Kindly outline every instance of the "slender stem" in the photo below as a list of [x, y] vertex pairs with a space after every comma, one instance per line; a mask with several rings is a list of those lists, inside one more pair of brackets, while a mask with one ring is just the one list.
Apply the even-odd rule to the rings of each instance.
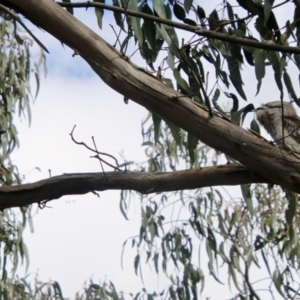
[[250, 39], [233, 36], [218, 32], [201, 28], [201, 27], [184, 24], [152, 15], [131, 10], [125, 9], [118, 7], [97, 2], [98, 3], [92, 2], [86, 2], [71, 3], [59, 2], [55, 2], [63, 7], [87, 8], [90, 7], [100, 7], [112, 11], [118, 12], [132, 16], [146, 19], [187, 31], [192, 32], [197, 34], [208, 38], [212, 38], [246, 46], [271, 51], [278, 51], [286, 53], [291, 53], [300, 54], [300, 47], [292, 47], [275, 44], [271, 41], [261, 42]]
[[4, 11], [5, 12], [9, 15], [20, 24], [37, 43], [42, 49], [48, 53], [50, 52], [47, 49], [38, 38], [34, 36], [34, 35], [27, 27], [22, 21], [16, 14], [6, 7], [4, 5], [0, 4], [0, 10]]

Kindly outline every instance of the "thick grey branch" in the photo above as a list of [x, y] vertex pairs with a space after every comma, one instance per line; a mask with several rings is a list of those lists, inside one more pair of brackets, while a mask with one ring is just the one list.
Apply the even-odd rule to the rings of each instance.
[[5, 3], [22, 13], [34, 23], [47, 31], [59, 40], [73, 49], [84, 58], [107, 85], [139, 104], [169, 120], [184, 129], [190, 132], [206, 144], [232, 157], [269, 180], [295, 192], [300, 192], [300, 159], [291, 153], [281, 150], [250, 132], [223, 118], [216, 113], [211, 118], [206, 107], [200, 105], [165, 85], [165, 84], [144, 70], [135, 65], [90, 29], [57, 4], [51, 0], [29, 0], [25, 1], [13, 0], [6, 0]]
[[155, 193], [188, 189], [193, 189], [211, 186], [226, 185], [234, 185], [248, 183], [252, 183], [267, 182], [267, 180], [240, 164], [228, 164], [215, 167], [163, 173], [133, 172], [110, 172], [106, 173], [107, 181], [103, 173], [90, 173], [68, 174], [53, 177], [33, 183], [16, 186], [0, 188], [0, 209], [11, 207], [17, 207], [49, 200], [54, 200], [66, 195], [84, 194], [95, 191], [116, 190], [124, 190], [122, 189], [134, 190], [143, 194]]

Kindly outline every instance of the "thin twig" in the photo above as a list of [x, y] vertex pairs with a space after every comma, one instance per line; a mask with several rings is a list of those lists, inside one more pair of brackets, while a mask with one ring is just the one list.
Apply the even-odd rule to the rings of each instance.
[[42, 44], [42, 42], [37, 39], [34, 35], [23, 22], [18, 16], [6, 7], [4, 5], [0, 4], [0, 10], [4, 11], [5, 12], [9, 15], [15, 20], [22, 25], [22, 26], [27, 32], [41, 48], [48, 53], [50, 53], [49, 52], [46, 47]]
[[118, 161], [114, 156], [107, 153], [102, 152], [98, 152], [95, 150], [91, 148], [83, 142], [78, 142], [74, 139], [73, 134], [74, 131], [76, 127], [76, 126], [75, 124], [70, 134], [72, 140], [75, 144], [82, 145], [89, 150], [99, 155], [104, 155], [109, 157], [112, 158], [115, 162], [118, 167], [118, 164], [119, 166]]
[[125, 9], [118, 7], [97, 2], [86, 2], [73, 3], [61, 2], [55, 2], [63, 7], [73, 7], [77, 8], [84, 7], [82, 8], [91, 7], [100, 7], [108, 10], [122, 13], [126, 13], [128, 15], [150, 20], [176, 28], [195, 33], [201, 36], [222, 40], [233, 43], [245, 46], [272, 51], [279, 51], [285, 53], [293, 53], [300, 54], [300, 48], [296, 47], [284, 46], [279, 44], [275, 44], [269, 41], [265, 42], [261, 42], [250, 39], [234, 36], [210, 30], [205, 29], [198, 26], [194, 26], [185, 24], [162, 18], [152, 15], [131, 10]]
[[109, 163], [105, 160], [99, 157], [101, 156], [98, 155], [94, 155], [96, 156], [91, 156], [91, 158], [96, 158], [100, 160], [108, 166], [117, 171], [124, 171], [120, 169], [121, 168], [116, 167]]
[[114, 32], [116, 36], [116, 40], [117, 39], [114, 45], [114, 48], [118, 42], [121, 49], [121, 44], [119, 38], [119, 36], [116, 32], [112, 24], [110, 24], [110, 26]]
[[[103, 166], [102, 162], [100, 158], [100, 157], [99, 153], [97, 156], [99, 157], [99, 161], [102, 169], [102, 171], [106, 180], [108, 184], [110, 184], [105, 172]], [[97, 146], [95, 142], [94, 138], [92, 135], [92, 139], [95, 149], [97, 152], [98, 154]]]
[[255, 291], [252, 286], [250, 282], [249, 283], [249, 279], [248, 264], [246, 260], [245, 263], [245, 271], [244, 278], [247, 285], [252, 296], [258, 300], [260, 300], [260, 298]]

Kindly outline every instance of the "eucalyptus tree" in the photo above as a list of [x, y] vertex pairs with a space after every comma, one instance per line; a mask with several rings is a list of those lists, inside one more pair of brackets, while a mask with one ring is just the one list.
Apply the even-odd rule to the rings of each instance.
[[[297, 298], [299, 294], [298, 262], [300, 257], [299, 246], [299, 207], [297, 194], [300, 190], [299, 159], [297, 154], [279, 148], [260, 136], [260, 128], [254, 117], [249, 131], [241, 127], [247, 114], [255, 109], [251, 96], [245, 92], [245, 86], [254, 84], [246, 79], [249, 73], [241, 70], [247, 66], [258, 80], [252, 88], [259, 94], [267, 71], [273, 73], [274, 81], [270, 83], [275, 99], [283, 101], [285, 95], [300, 106], [290, 71], [300, 68], [299, 30], [300, 2], [296, 0], [275, 4], [273, 0], [257, 1], [250, 0], [222, 1], [211, 8], [211, 3], [201, 4], [191, 0], [178, 1], [116, 0], [110, 6], [103, 1], [83, 2], [40, 0], [2, 0], [0, 7], [3, 13], [2, 20], [9, 18], [14, 26], [23, 26], [19, 19], [23, 16], [74, 50], [74, 55], [80, 55], [104, 82], [122, 95], [124, 102], [133, 101], [147, 108], [149, 113], [142, 125], [143, 146], [148, 157], [147, 164], [110, 164], [113, 172], [62, 175], [25, 185], [3, 186], [0, 190], [0, 204], [8, 219], [11, 207], [21, 207], [26, 222], [26, 207], [34, 203], [44, 206], [48, 201], [70, 194], [80, 194], [111, 189], [122, 189], [120, 200], [121, 211], [126, 218], [129, 199], [133, 189], [143, 200], [141, 205], [142, 221], [136, 237], [130, 240], [137, 254], [133, 263], [136, 273], [141, 275], [144, 258], [148, 264], [152, 264], [157, 273], [164, 273], [170, 280], [170, 286], [160, 293], [137, 292], [135, 298], [147, 298], [197, 299], [205, 288], [205, 278], [210, 277], [220, 283], [228, 281], [233, 287], [233, 297], [243, 299], [260, 299], [268, 294], [272, 297]], [[100, 29], [106, 9], [114, 12], [116, 41], [112, 46], [73, 16], [74, 9], [94, 8]], [[78, 299], [121, 298], [112, 282], [101, 285], [91, 284]], [[21, 109], [29, 108], [25, 90], [29, 88], [28, 81], [19, 92], [11, 94], [3, 86], [2, 99], [19, 99]], [[218, 186], [239, 185], [244, 198], [236, 199], [222, 192]], [[2, 70], [6, 87], [13, 71], [15, 78], [28, 78], [22, 67], [19, 72], [16, 68]], [[257, 268], [264, 268], [267, 279], [261, 291], [256, 286], [257, 275], [252, 276]], [[129, 57], [128, 48], [132, 40], [145, 66], [139, 66], [134, 63], [135, 56]], [[11, 288], [15, 291], [28, 293], [28, 297], [34, 297], [29, 285], [24, 280]], [[16, 140], [6, 124], [2, 129], [6, 131], [2, 148]], [[58, 282], [48, 289], [48, 298], [62, 297]], [[27, 43], [20, 38], [14, 28], [9, 39], [24, 47]], [[195, 252], [196, 247], [205, 251], [205, 267], [198, 261]], [[166, 208], [172, 204], [183, 215], [175, 220]], [[107, 163], [102, 153], [90, 148], [102, 163]], [[25, 255], [22, 247], [15, 250], [14, 259]], [[13, 100], [3, 101], [4, 108], [12, 110]], [[226, 110], [220, 101], [226, 97], [231, 105]], [[222, 268], [227, 270], [227, 278], [221, 278], [218, 271]], [[33, 37], [45, 52], [47, 47]], [[188, 37], [179, 41], [180, 31]], [[9, 31], [2, 25], [3, 36]], [[1, 55], [10, 57], [4, 48]], [[281, 26], [283, 9], [286, 17]], [[8, 244], [4, 238], [1, 243]]]

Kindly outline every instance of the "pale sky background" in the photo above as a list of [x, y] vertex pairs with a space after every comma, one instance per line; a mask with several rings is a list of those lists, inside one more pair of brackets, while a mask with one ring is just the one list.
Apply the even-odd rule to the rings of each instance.
[[[27, 120], [20, 122], [16, 115], [15, 121], [19, 132], [20, 148], [12, 155], [13, 161], [26, 176], [25, 182], [32, 182], [50, 177], [47, 169], [51, 169], [52, 176], [75, 172], [102, 172], [97, 160], [90, 158], [91, 154], [84, 148], [73, 143], [68, 135], [76, 124], [75, 139], [92, 145], [91, 135], [95, 137], [99, 151], [110, 153], [118, 158], [122, 152], [127, 160], [142, 161], [146, 159], [141, 143], [141, 121], [148, 114], [145, 109], [131, 101], [125, 106], [122, 96], [106, 86], [79, 56], [72, 57], [73, 52], [46, 33], [31, 25], [31, 29], [41, 40], [51, 53], [47, 57], [48, 74], [46, 78], [42, 77], [41, 88], [38, 98], [32, 108], [32, 123], [29, 128]], [[95, 282], [109, 279], [114, 283], [118, 291], [138, 292], [143, 285], [139, 277], [134, 275], [133, 256], [136, 250], [130, 251], [131, 247], [126, 247], [124, 259], [124, 270], [121, 270], [121, 260], [122, 244], [127, 238], [138, 234], [140, 225], [140, 201], [138, 195], [133, 202], [129, 222], [124, 219], [119, 208], [120, 191], [100, 192], [100, 199], [92, 194], [77, 196], [67, 196], [48, 203], [49, 208], [41, 210], [33, 208], [34, 235], [27, 230], [24, 236], [30, 255], [29, 272], [33, 277], [37, 271], [42, 281], [53, 280], [60, 282], [65, 297], [73, 298], [76, 291], [80, 290], [84, 282], [92, 278]], [[249, 102], [254, 102], [256, 107], [262, 103], [279, 99], [279, 92], [274, 82], [272, 72], [268, 70], [260, 94], [254, 99], [256, 91], [256, 81], [253, 68], [246, 63], [244, 69], [247, 74], [245, 90]], [[93, 9], [75, 9], [75, 16], [92, 28], [106, 40], [111, 43], [115, 41], [113, 32], [108, 24], [115, 24], [110, 13], [106, 12], [102, 32], [98, 28]], [[221, 294], [223, 299], [230, 298], [231, 294], [228, 287], [219, 285], [212, 279], [207, 281], [207, 286], [211, 286], [203, 296], [211, 296], [211, 299], [219, 299]], [[162, 290], [167, 282], [159, 279], [153, 270], [143, 274], [147, 291]], [[299, 94], [298, 82], [294, 80], [295, 92]], [[231, 190], [239, 196], [239, 188]], [[221, 96], [224, 101], [229, 101], [225, 96]], [[219, 3], [219, 1], [212, 1], [212, 5]], [[40, 173], [35, 167], [40, 168]], [[294, 78], [298, 78], [297, 72]], [[285, 95], [285, 101], [289, 100]]]

